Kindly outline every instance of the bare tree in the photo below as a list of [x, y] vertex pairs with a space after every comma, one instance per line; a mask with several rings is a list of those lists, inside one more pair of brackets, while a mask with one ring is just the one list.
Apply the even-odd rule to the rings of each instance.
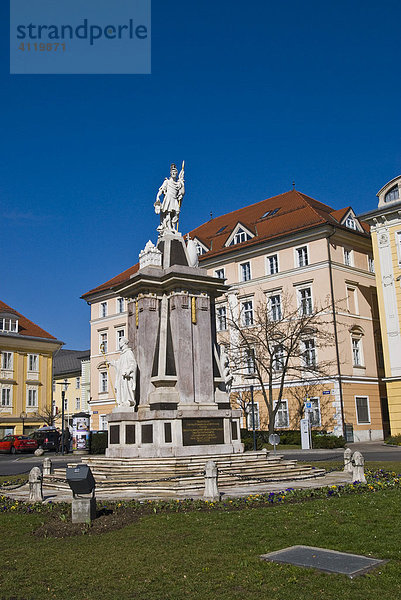
[[58, 418], [58, 414], [55, 414], [54, 409], [53, 407], [45, 406], [37, 413], [38, 416], [46, 425], [51, 427], [54, 426], [55, 422]]
[[[312, 427], [320, 425], [326, 428], [334, 424], [333, 414], [329, 412], [329, 406], [332, 401], [332, 396], [328, 395], [322, 395], [322, 391], [326, 386], [321, 382], [321, 378], [316, 378], [303, 381], [298, 385], [291, 388], [291, 395], [295, 402], [294, 426], [299, 429], [300, 425], [300, 420], [305, 417], [305, 401], [312, 401], [316, 398], [320, 398], [319, 412], [320, 414], [320, 422], [316, 423], [315, 415], [312, 414], [312, 418], [310, 417]], [[323, 399], [327, 400], [325, 403]]]
[[294, 306], [294, 298], [281, 293], [279, 299], [272, 297], [266, 302], [259, 302], [254, 308], [244, 301], [231, 308], [228, 323], [231, 330], [230, 343], [230, 363], [235, 374], [254, 381], [261, 393], [267, 409], [269, 424], [269, 433], [273, 433], [276, 415], [280, 407], [285, 389], [291, 386], [291, 382], [303, 382], [328, 376], [334, 364], [332, 360], [317, 360], [318, 348], [333, 346], [332, 323], [329, 303], [321, 307], [313, 307], [311, 297], [301, 298], [300, 306]]

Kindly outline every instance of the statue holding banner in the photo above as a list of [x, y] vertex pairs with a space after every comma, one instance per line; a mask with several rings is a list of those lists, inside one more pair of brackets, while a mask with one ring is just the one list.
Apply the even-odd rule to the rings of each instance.
[[[156, 200], [154, 204], [156, 214], [160, 214], [160, 224], [157, 229], [160, 233], [169, 232], [175, 233], [178, 229], [178, 223], [180, 210], [183, 198], [185, 194], [184, 171], [185, 161], [183, 161], [181, 170], [179, 174], [176, 165], [173, 163], [170, 168], [170, 178], [166, 178], [160, 187], [157, 194]], [[162, 195], [163, 199], [161, 200]]]
[[109, 364], [115, 368], [116, 375], [115, 378], [116, 402], [119, 407], [124, 406], [135, 406], [135, 391], [136, 385], [137, 363], [132, 350], [128, 345], [128, 338], [122, 337], [119, 342], [121, 354], [119, 359], [115, 361], [110, 361]]

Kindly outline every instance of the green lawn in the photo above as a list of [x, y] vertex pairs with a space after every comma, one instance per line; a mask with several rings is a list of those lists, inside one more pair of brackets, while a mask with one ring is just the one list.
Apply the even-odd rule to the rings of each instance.
[[[44, 514], [22, 514], [10, 512], [0, 514], [0, 597], [5, 600], [67, 599], [198, 600], [309, 600], [322, 597], [326, 600], [393, 599], [401, 597], [401, 527], [400, 523], [401, 489], [387, 489], [382, 491], [289, 504], [246, 509], [230, 512], [197, 512], [148, 515], [123, 529], [95, 536], [84, 535], [61, 539], [33, 537], [32, 533], [48, 516]], [[385, 566], [353, 581], [342, 575], [331, 575], [294, 567], [263, 562], [258, 558], [260, 554], [293, 545], [304, 544], [363, 554], [391, 560]]]

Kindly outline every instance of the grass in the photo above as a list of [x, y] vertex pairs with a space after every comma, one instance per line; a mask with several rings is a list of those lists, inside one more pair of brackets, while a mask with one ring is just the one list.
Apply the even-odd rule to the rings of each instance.
[[[261, 600], [308, 600], [323, 597], [327, 600], [395, 599], [401, 596], [400, 489], [385, 489], [381, 491], [306, 501], [299, 503], [250, 508], [228, 512], [223, 511], [151, 514], [122, 529], [95, 536], [83, 536], [60, 539], [34, 537], [31, 533], [50, 517], [43, 513], [26, 514], [7, 512], [0, 515], [0, 565], [1, 599], [36, 600], [59, 599], [106, 600], [110, 599], [161, 600]], [[310, 570], [259, 561], [259, 555], [295, 544], [306, 544], [389, 559], [389, 564], [353, 581], [341, 575], [330, 575]]]

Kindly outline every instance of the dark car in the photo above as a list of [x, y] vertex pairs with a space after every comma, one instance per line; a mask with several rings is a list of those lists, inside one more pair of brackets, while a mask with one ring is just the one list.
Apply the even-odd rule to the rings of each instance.
[[60, 434], [58, 430], [54, 428], [46, 427], [33, 431], [32, 437], [38, 442], [38, 447], [44, 450], [51, 450], [58, 451], [59, 447]]
[[36, 440], [28, 436], [22, 435], [6, 435], [0, 442], [0, 452], [8, 452], [12, 454], [19, 452], [33, 452], [37, 449], [38, 445]]

